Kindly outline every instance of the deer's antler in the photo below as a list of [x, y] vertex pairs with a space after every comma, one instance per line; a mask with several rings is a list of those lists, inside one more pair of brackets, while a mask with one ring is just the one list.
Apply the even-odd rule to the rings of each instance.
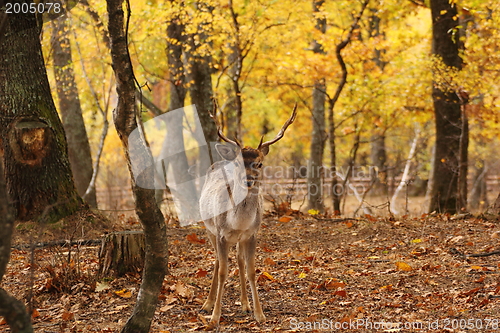
[[257, 149], [261, 149], [269, 146], [275, 143], [281, 139], [283, 137], [286, 130], [294, 121], [296, 117], [297, 111], [296, 113], [297, 106], [297, 102], [294, 106], [291, 116], [289, 118], [284, 124], [279, 132], [274, 139], [273, 139], [269, 141], [263, 142], [263, 136]]
[[218, 121], [216, 116], [217, 108], [217, 103], [215, 99], [213, 99], [213, 112], [209, 112], [210, 117], [212, 118], [215, 124], [217, 129], [218, 135], [220, 138], [222, 140], [229, 143], [241, 148], [242, 148], [240, 142], [237, 140], [232, 140], [226, 137], [222, 131], [222, 129]]

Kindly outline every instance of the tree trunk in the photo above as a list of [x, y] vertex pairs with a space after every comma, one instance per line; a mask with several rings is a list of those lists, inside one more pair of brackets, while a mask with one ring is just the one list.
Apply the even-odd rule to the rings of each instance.
[[[429, 212], [436, 211], [443, 213], [456, 213], [459, 205], [459, 197], [458, 176], [460, 164], [460, 139], [462, 134], [463, 122], [460, 101], [456, 92], [443, 88], [443, 82], [439, 82], [439, 78], [435, 75], [432, 92], [435, 112], [436, 142], [433, 179]], [[433, 33], [433, 54], [447, 66], [460, 70], [462, 66], [462, 60], [459, 55], [458, 36], [454, 35], [458, 28], [457, 11], [456, 5], [447, 0], [430, 0], [432, 17]]]
[[[183, 185], [176, 188], [179, 207], [178, 211], [180, 220], [185, 220], [200, 219], [196, 209], [192, 209], [193, 206], [197, 207], [198, 203], [197, 192], [192, 181], [193, 177], [189, 172], [189, 165], [185, 150], [185, 146], [183, 134], [183, 117], [181, 113], [171, 113], [171, 120], [166, 124], [167, 130], [167, 137], [162, 148], [166, 155], [170, 157], [175, 156], [175, 158], [169, 158], [169, 166], [172, 170], [173, 179], [168, 181]], [[167, 55], [169, 66], [169, 78], [170, 94], [169, 111], [183, 108], [186, 94], [185, 81], [185, 76], [182, 58], [183, 56], [183, 50], [182, 43], [186, 41], [183, 35], [184, 31], [184, 27], [179, 16], [172, 18], [167, 28], [167, 34], [168, 38], [167, 47]]]
[[313, 92], [313, 98], [312, 121], [313, 122], [312, 137], [310, 149], [310, 156], [308, 168], [308, 175], [307, 179], [308, 187], [308, 208], [316, 210], [320, 212], [324, 212], [323, 191], [323, 164], [324, 146], [326, 138], [325, 123], [325, 91], [326, 87], [323, 80], [316, 82]]
[[[52, 21], [52, 35], [51, 42], [53, 49], [54, 72], [59, 103], [59, 108], [68, 143], [68, 155], [76, 188], [80, 196], [84, 195], [92, 178], [93, 170], [91, 153], [87, 133], [85, 127], [74, 74], [73, 69], [73, 63], [69, 35], [69, 28], [67, 24], [67, 17], [64, 16]], [[93, 208], [97, 208], [95, 188], [85, 198], [86, 202]]]
[[[200, 24], [196, 33], [191, 35], [189, 40], [190, 46], [190, 51], [188, 52], [189, 66], [189, 72], [188, 79], [191, 84], [189, 87], [189, 91], [192, 103], [196, 106], [206, 142], [208, 145], [208, 152], [211, 160], [200, 158], [201, 165], [199, 171], [199, 176], [204, 176], [209, 167], [215, 160], [211, 159], [218, 159], [218, 153], [212, 152], [210, 144], [217, 141], [218, 138], [216, 125], [210, 116], [213, 108], [213, 89], [211, 77], [212, 70], [211, 65], [212, 57], [208, 54], [200, 54], [199, 46], [203, 45], [207, 43], [207, 36], [210, 31], [205, 31], [211, 26], [208, 24]], [[201, 1], [196, 3], [197, 10], [212, 13], [213, 9], [206, 3]], [[199, 43], [195, 43], [195, 38], [199, 40]]]
[[[371, 177], [374, 182], [372, 189], [372, 194], [385, 196], [388, 194], [387, 177], [387, 169], [386, 165], [387, 157], [385, 143], [385, 136], [384, 129], [377, 126], [373, 129], [374, 133], [371, 138], [371, 160], [374, 167]], [[373, 38], [381, 38], [385, 40], [385, 34], [381, 30], [381, 19], [379, 15], [379, 10], [376, 6], [375, 8], [370, 8], [369, 25], [369, 36]], [[382, 56], [386, 53], [386, 50], [379, 47], [375, 47], [373, 60], [382, 73], [387, 65]]]
[[[213, 96], [213, 91], [211, 79], [211, 71], [208, 57], [202, 57], [194, 55], [196, 56], [191, 56], [190, 69], [190, 80], [192, 83], [189, 88], [192, 103], [196, 105], [200, 121], [209, 151], [209, 156], [212, 158], [217, 157], [216, 153], [211, 151], [210, 143], [216, 142], [218, 137], [216, 125], [210, 116], [213, 108], [213, 104], [212, 100]], [[200, 176], [204, 175], [214, 160], [200, 159]]]
[[133, 274], [140, 273], [144, 266], [145, 245], [144, 237], [144, 233], [140, 231], [126, 231], [120, 232], [111, 233], [105, 236], [99, 254], [99, 276], [103, 277], [110, 276], [117, 276], [119, 277], [129, 273]]
[[359, 22], [370, 0], [365, 0], [360, 11], [354, 20], [347, 35], [340, 43], [336, 45], [335, 52], [336, 57], [342, 72], [341, 77], [333, 97], [328, 97], [328, 111], [329, 133], [329, 143], [331, 158], [332, 181], [331, 192], [333, 208], [333, 214], [340, 214], [341, 212], [340, 204], [342, 196], [346, 193], [345, 182], [343, 182], [344, 185], [339, 187], [340, 183], [338, 179], [336, 164], [336, 150], [335, 133], [334, 110], [335, 106], [346, 83], [348, 74], [346, 65], [342, 55], [342, 50], [350, 43], [353, 33]]
[[474, 168], [475, 170], [473, 178], [473, 184], [470, 195], [470, 208], [475, 210], [482, 211], [488, 206], [487, 189], [487, 183], [486, 183], [488, 168], [487, 168], [485, 160], [481, 159], [475, 163]]
[[240, 26], [238, 20], [238, 15], [234, 9], [233, 1], [229, 0], [229, 8], [231, 16], [231, 22], [234, 32], [232, 44], [230, 46], [232, 53], [228, 56], [228, 61], [231, 65], [228, 71], [232, 86], [232, 96], [230, 97], [229, 110], [226, 114], [227, 120], [227, 128], [229, 133], [242, 143], [243, 142], [241, 125], [242, 119], [242, 93], [240, 85], [240, 79], [242, 74], [244, 57], [242, 53], [242, 47], [240, 39]]
[[372, 181], [374, 181], [374, 185], [372, 191], [374, 195], [381, 195], [385, 196], [388, 194], [387, 177], [387, 169], [386, 165], [387, 157], [385, 143], [385, 134], [374, 134], [371, 138], [371, 160], [374, 167], [374, 171], [371, 175]]
[[46, 221], [55, 221], [76, 211], [81, 207], [82, 201], [75, 189], [67, 153], [67, 144], [63, 127], [58, 115], [52, 98], [42, 54], [36, 19], [34, 15], [26, 14], [10, 15], [3, 34], [0, 38], [0, 139], [4, 153], [6, 180], [9, 193], [16, 209], [16, 215], [19, 220], [37, 219], [43, 216]]
[[461, 133], [459, 140], [459, 159], [458, 182], [457, 186], [458, 188], [457, 211], [462, 212], [467, 209], [468, 193], [468, 183], [467, 185], [468, 177], [468, 155], [469, 137], [468, 118], [466, 114], [466, 102], [460, 98], [461, 108], [462, 112], [461, 117], [462, 124]]
[[495, 202], [493, 206], [493, 212], [491, 213], [498, 215], [500, 215], [500, 194], [499, 194], [495, 201]]
[[[14, 227], [14, 213], [10, 203], [5, 182], [3, 156], [0, 155], [0, 283], [6, 271], [8, 263], [10, 259], [11, 240]], [[12, 332], [23, 332], [29, 333], [33, 332], [30, 316], [27, 312], [23, 303], [7, 293], [4, 289], [0, 288], [0, 316], [4, 317], [8, 324]], [[1, 31], [0, 36], [1, 39]]]
[[332, 207], [334, 215], [341, 215], [341, 199], [345, 192], [343, 188], [339, 188], [340, 185], [339, 178], [337, 175], [336, 146], [335, 124], [334, 117], [334, 111], [335, 101], [333, 99], [329, 99], [328, 109], [329, 137], [329, 143], [331, 163], [331, 174], [332, 178], [331, 187]]
[[[323, 161], [324, 149], [326, 138], [325, 115], [326, 89], [325, 79], [321, 78], [315, 81], [312, 96], [312, 127], [310, 155], [307, 180], [308, 184], [308, 208], [316, 210], [320, 212], [324, 212], [323, 190]], [[316, 19], [316, 29], [324, 34], [326, 31], [326, 19], [320, 15]], [[317, 14], [321, 11], [325, 0], [313, 0], [313, 12]], [[313, 53], [324, 53], [322, 45], [316, 41], [313, 41]]]
[[[415, 131], [415, 136], [412, 144], [410, 150], [408, 157], [406, 161], [404, 171], [401, 180], [396, 189], [394, 193], [390, 202], [390, 209], [393, 214], [399, 214], [399, 208], [397, 205], [397, 200], [400, 194], [404, 187], [406, 187], [406, 193], [408, 193], [408, 189], [410, 178], [411, 180], [410, 173], [410, 168], [411, 170], [413, 160], [416, 154], [420, 133], [420, 129], [417, 127]], [[408, 214], [408, 208], [409, 207], [405, 206], [405, 215]]]
[[[154, 190], [138, 187], [134, 176], [131, 164], [128, 139], [132, 131], [137, 129], [138, 110], [136, 108], [135, 94], [136, 90], [132, 65], [129, 55], [124, 21], [123, 0], [107, 0], [108, 24], [108, 29], [111, 41], [112, 66], [115, 73], [118, 97], [118, 104], [114, 113], [114, 123], [123, 146], [127, 162], [132, 179], [132, 189], [135, 197], [136, 211], [144, 230], [146, 249], [145, 262], [142, 281], [135, 306], [132, 314], [123, 328], [122, 332], [132, 333], [149, 332], [151, 324], [155, 311], [164, 277], [167, 272], [168, 253], [166, 231], [166, 226], [163, 215], [156, 203]], [[140, 176], [139, 181], [152, 184], [154, 180], [154, 162], [143, 136], [136, 144], [141, 150], [145, 165], [151, 165]]]

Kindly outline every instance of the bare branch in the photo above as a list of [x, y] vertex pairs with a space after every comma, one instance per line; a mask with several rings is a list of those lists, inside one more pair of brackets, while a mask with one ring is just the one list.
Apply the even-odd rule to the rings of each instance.
[[428, 8], [428, 7], [423, 0], [408, 0], [411, 2], [416, 5], [421, 7]]

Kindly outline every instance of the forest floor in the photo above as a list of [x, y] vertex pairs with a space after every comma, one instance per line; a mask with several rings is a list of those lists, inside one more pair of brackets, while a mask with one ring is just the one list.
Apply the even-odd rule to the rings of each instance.
[[[257, 324], [251, 315], [240, 315], [239, 286], [234, 251], [231, 252], [230, 271], [224, 296], [220, 332], [316, 332], [340, 330], [359, 332], [488, 332], [500, 329], [500, 266], [497, 255], [471, 257], [466, 255], [491, 253], [499, 247], [500, 221], [480, 217], [423, 216], [416, 218], [404, 217], [397, 220], [367, 216], [357, 219], [322, 219], [296, 213], [289, 216], [267, 216], [260, 232], [256, 259], [259, 294], [267, 319], [265, 323]], [[97, 279], [99, 246], [57, 247], [36, 248], [32, 266], [30, 249], [13, 249], [10, 265], [1, 286], [24, 301], [32, 297], [34, 332], [118, 332], [132, 311], [140, 282], [140, 274], [113, 279]], [[151, 332], [179, 332], [202, 331], [209, 317], [198, 312], [208, 293], [213, 269], [214, 253], [201, 226], [181, 227], [169, 223], [170, 272], [165, 281]], [[79, 233], [87, 239], [106, 231], [106, 224], [94, 225], [94, 230], [85, 231], [81, 223], [71, 226], [58, 226], [74, 237]], [[112, 229], [138, 229], [137, 220], [120, 216], [113, 221]], [[15, 241], [18, 246], [34, 231], [26, 225], [20, 225]], [[62, 237], [53, 228], [43, 231], [50, 236]], [[0, 323], [0, 332], [9, 332], [3, 319]]]

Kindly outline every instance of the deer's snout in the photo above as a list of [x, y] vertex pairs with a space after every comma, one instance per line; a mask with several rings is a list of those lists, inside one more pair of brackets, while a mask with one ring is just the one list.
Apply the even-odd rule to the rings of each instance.
[[251, 175], [247, 175], [247, 176], [244, 182], [247, 187], [250, 188], [254, 186], [255, 184], [255, 177]]

